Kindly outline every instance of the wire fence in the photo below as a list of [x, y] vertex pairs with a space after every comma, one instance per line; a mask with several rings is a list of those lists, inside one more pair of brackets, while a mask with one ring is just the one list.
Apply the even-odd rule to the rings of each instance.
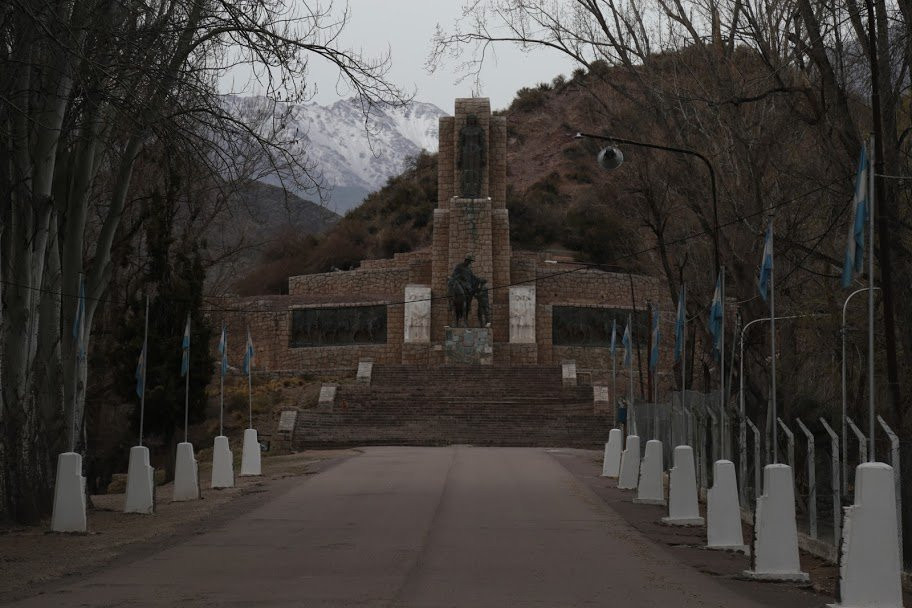
[[[738, 471], [740, 504], [743, 509], [750, 512], [762, 490], [762, 470], [765, 465], [780, 462], [792, 466], [795, 481], [796, 511], [799, 529], [810, 538], [831, 545], [833, 555], [841, 540], [842, 507], [850, 503], [854, 492], [853, 473], [855, 466], [867, 460], [867, 438], [850, 417], [846, 419], [847, 433], [844, 447], [841, 441], [841, 425], [831, 424], [826, 419], [804, 420], [797, 418], [787, 423], [780, 418], [772, 425], [766, 421], [757, 423], [722, 405], [719, 391], [705, 393], [688, 391], [671, 393], [666, 401], [659, 403], [636, 401], [628, 413], [628, 433], [639, 435], [641, 450], [645, 451], [646, 440], [656, 439], [663, 443], [664, 466], [667, 471], [672, 466], [673, 446], [690, 444], [694, 452], [698, 488], [702, 494], [712, 485], [712, 463], [718, 460], [731, 460]], [[879, 459], [893, 466], [896, 486], [896, 510], [899, 528], [900, 554], [902, 558], [902, 512], [900, 440], [882, 417], [877, 416], [877, 452]], [[779, 433], [778, 454], [772, 454], [772, 431]]]

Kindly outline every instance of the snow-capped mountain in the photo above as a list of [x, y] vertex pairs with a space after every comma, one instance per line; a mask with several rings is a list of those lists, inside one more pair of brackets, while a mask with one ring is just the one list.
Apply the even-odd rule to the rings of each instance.
[[[273, 102], [263, 97], [246, 97], [228, 96], [224, 99], [232, 115], [257, 129], [262, 134], [269, 134], [279, 141], [286, 142], [291, 152], [316, 170], [327, 184], [333, 187], [328, 205], [336, 212], [343, 213], [359, 204], [366, 194], [380, 188], [388, 178], [402, 172], [408, 157], [416, 155], [423, 149], [432, 152], [437, 150], [438, 118], [447, 114], [432, 103], [414, 102], [404, 107], [376, 107], [371, 109], [367, 121], [357, 98], [342, 100], [326, 106], [313, 102], [298, 104]], [[278, 179], [267, 178], [263, 180], [278, 184]]]

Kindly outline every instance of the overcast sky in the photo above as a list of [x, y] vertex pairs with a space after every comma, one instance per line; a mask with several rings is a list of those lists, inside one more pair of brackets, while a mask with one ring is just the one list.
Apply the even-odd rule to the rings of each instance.
[[[406, 91], [416, 90], [416, 99], [433, 103], [449, 113], [453, 112], [453, 99], [472, 95], [474, 82], [471, 77], [458, 84], [460, 60], [451, 60], [431, 75], [424, 68], [437, 23], [448, 32], [456, 19], [460, 17], [463, 0], [349, 0], [351, 18], [343, 33], [341, 45], [363, 50], [366, 55], [376, 56], [391, 50], [392, 62], [389, 78]], [[491, 98], [492, 109], [506, 108], [519, 88], [550, 80], [558, 74], [568, 75], [576, 67], [571, 60], [555, 52], [543, 51], [524, 53], [511, 46], [502, 46], [487, 61], [483, 72], [480, 95]], [[337, 91], [336, 73], [330, 65], [313, 62], [309, 82], [317, 87], [316, 102], [326, 104], [351, 95], [351, 91]], [[232, 82], [224, 81], [223, 88], [255, 93], [255, 87], [245, 85], [244, 76], [235, 73]], [[344, 0], [337, 0], [336, 8], [344, 8]]]

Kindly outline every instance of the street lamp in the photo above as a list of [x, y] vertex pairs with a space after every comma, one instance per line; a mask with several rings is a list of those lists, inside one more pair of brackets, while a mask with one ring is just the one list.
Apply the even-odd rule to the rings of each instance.
[[[713, 209], [713, 240], [715, 273], [718, 277], [720, 269], [718, 206], [715, 170], [712, 164], [706, 156], [694, 150], [661, 145], [615, 137], [577, 132], [575, 136], [576, 139], [590, 138], [610, 142], [666, 151], [694, 156], [700, 159], [708, 169], [710, 178]], [[622, 151], [614, 145], [610, 145], [600, 150], [597, 159], [600, 166], [607, 170], [612, 170], [618, 168], [624, 160]]]
[[[847, 485], [847, 457], [848, 457], [846, 440], [847, 434], [846, 422], [847, 408], [846, 365], [846, 313], [848, 304], [854, 295], [868, 291], [879, 290], [879, 287], [866, 287], [854, 291], [847, 296], [844, 302], [842, 310], [842, 323], [840, 332], [842, 345], [842, 361], [841, 365], [842, 387], [841, 430], [842, 452], [842, 477], [843, 493], [847, 494], [848, 490]], [[873, 441], [873, 431], [871, 434], [871, 441]]]
[[[764, 322], [770, 322], [772, 317], [765, 317], [751, 320], [741, 328], [739, 343], [740, 348], [739, 363], [740, 368], [739, 377], [739, 414], [740, 418], [739, 429], [740, 476], [742, 481], [740, 491], [742, 504], [746, 504], [746, 487], [743, 481], [746, 475], [746, 416], [744, 378], [744, 345], [746, 331], [753, 325]], [[798, 315], [778, 316], [774, 320], [785, 320], [801, 318], [827, 316], [825, 312]], [[765, 450], [769, 460], [769, 428], [765, 433]], [[772, 432], [775, 433], [776, 420], [772, 420]]]

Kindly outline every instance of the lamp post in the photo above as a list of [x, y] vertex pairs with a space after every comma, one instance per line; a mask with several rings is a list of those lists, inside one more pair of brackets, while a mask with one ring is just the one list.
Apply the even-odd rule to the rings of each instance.
[[841, 383], [842, 387], [841, 430], [842, 454], [842, 476], [843, 494], [847, 494], [847, 446], [846, 442], [847, 432], [846, 418], [847, 412], [846, 362], [846, 313], [848, 304], [854, 295], [868, 291], [881, 289], [878, 287], [866, 287], [854, 291], [845, 299], [842, 311], [841, 339], [842, 343]]
[[[719, 276], [720, 268], [718, 206], [717, 197], [716, 177], [714, 167], [707, 157], [694, 150], [638, 141], [622, 138], [577, 132], [575, 138], [579, 139], [586, 138], [665, 151], [693, 156], [698, 158], [705, 164], [709, 173], [711, 189], [713, 210], [713, 239], [715, 275]], [[599, 152], [598, 161], [601, 166], [607, 169], [613, 169], [619, 167], [623, 161], [623, 155], [617, 147], [609, 146]]]
[[[739, 362], [740, 369], [739, 376], [739, 440], [741, 487], [741, 495], [742, 505], [747, 500], [743, 481], [746, 474], [746, 428], [745, 423], [746, 417], [744, 391], [744, 340], [746, 331], [754, 324], [771, 321], [770, 316], [749, 321], [741, 330], [739, 342], [740, 347]], [[828, 316], [824, 313], [814, 313], [810, 314], [782, 316], [775, 317], [776, 320], [785, 320], [798, 318]], [[772, 427], [774, 433], [776, 421], [772, 420]], [[766, 433], [766, 440], [769, 441], [769, 433]]]

